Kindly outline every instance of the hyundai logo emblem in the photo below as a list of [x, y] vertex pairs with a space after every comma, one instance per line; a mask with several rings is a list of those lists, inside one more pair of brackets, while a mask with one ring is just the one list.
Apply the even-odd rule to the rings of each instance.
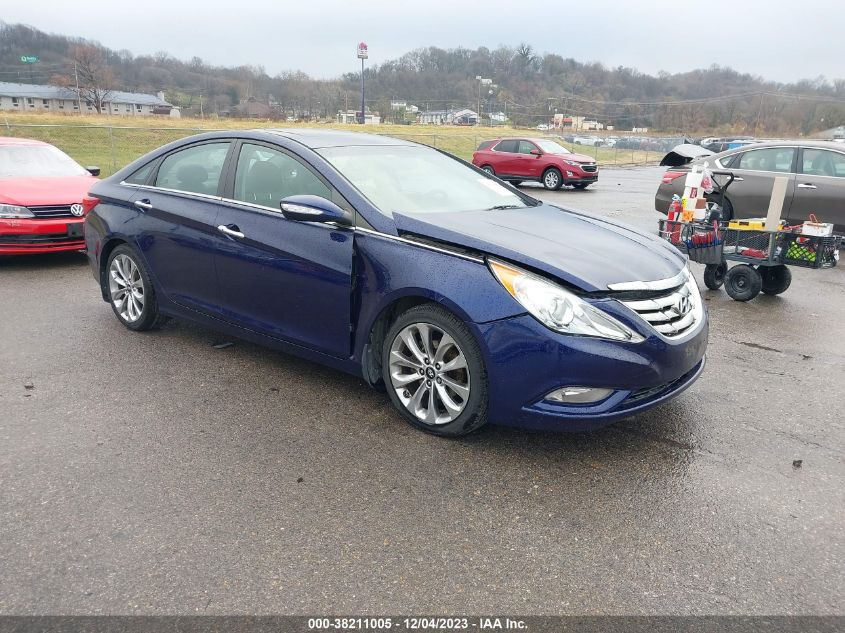
[[691, 301], [688, 295], [685, 295], [680, 297], [675, 307], [675, 309], [680, 316], [686, 315], [690, 311], [691, 307]]
[[75, 216], [80, 217], [84, 214], [84, 209], [83, 205], [76, 203], [76, 204], [71, 205], [70, 209], [71, 213]]

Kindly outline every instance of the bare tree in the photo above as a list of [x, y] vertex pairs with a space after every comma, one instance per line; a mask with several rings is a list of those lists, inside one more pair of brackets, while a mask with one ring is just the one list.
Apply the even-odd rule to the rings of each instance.
[[78, 45], [71, 48], [68, 55], [74, 63], [74, 76], [68, 78], [66, 83], [67, 87], [76, 92], [79, 99], [93, 106], [97, 112], [101, 114], [104, 108], [104, 104], [108, 101], [112, 94], [110, 87], [114, 85], [115, 78], [102, 53], [97, 47], [86, 45]]

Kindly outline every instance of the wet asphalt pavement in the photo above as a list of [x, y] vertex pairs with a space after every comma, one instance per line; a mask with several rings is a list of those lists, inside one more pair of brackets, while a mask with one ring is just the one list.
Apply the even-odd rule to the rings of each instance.
[[[733, 303], [723, 292], [704, 291], [712, 319], [707, 369], [695, 386], [673, 402], [599, 432], [572, 435], [493, 428], [452, 442], [415, 431], [398, 419], [385, 395], [368, 389], [361, 380], [243, 342], [219, 350], [215, 333], [176, 321], [157, 332], [133, 335], [120, 326], [99, 295], [84, 258], [75, 254], [0, 263], [0, 614], [485, 613], [556, 614], [842, 614], [845, 603], [845, 476], [842, 411], [845, 388], [845, 267], [826, 271], [794, 270], [793, 287], [778, 299], [763, 296], [748, 304]], [[653, 195], [662, 169], [604, 170], [600, 184], [586, 191], [542, 192], [541, 197], [655, 230]]]

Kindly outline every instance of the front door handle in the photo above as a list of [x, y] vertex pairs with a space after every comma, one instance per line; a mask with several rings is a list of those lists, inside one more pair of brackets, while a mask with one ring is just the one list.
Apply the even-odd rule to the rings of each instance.
[[819, 188], [816, 185], [808, 183], [797, 184], [797, 188], [806, 189], [815, 189]]
[[239, 228], [235, 225], [220, 225], [216, 228], [222, 233], [230, 237], [241, 239], [245, 237], [244, 233], [240, 232]]
[[143, 200], [138, 200], [133, 203], [135, 207], [145, 211], [153, 210], [153, 206], [149, 199], [141, 199]]
[[738, 176], [734, 178], [733, 182], [739, 182], [744, 181], [744, 178]]

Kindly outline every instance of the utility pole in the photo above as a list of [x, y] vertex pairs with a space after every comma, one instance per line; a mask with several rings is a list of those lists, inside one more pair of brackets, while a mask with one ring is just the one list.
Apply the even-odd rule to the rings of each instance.
[[364, 62], [368, 57], [368, 45], [364, 42], [360, 42], [357, 51], [357, 56], [361, 61], [361, 115], [360, 124], [365, 124], [365, 85]]
[[79, 113], [82, 114], [81, 101], [79, 86], [78, 74], [77, 67], [77, 63], [78, 62], [74, 61], [74, 72], [76, 89], [77, 99], [77, 105]]

